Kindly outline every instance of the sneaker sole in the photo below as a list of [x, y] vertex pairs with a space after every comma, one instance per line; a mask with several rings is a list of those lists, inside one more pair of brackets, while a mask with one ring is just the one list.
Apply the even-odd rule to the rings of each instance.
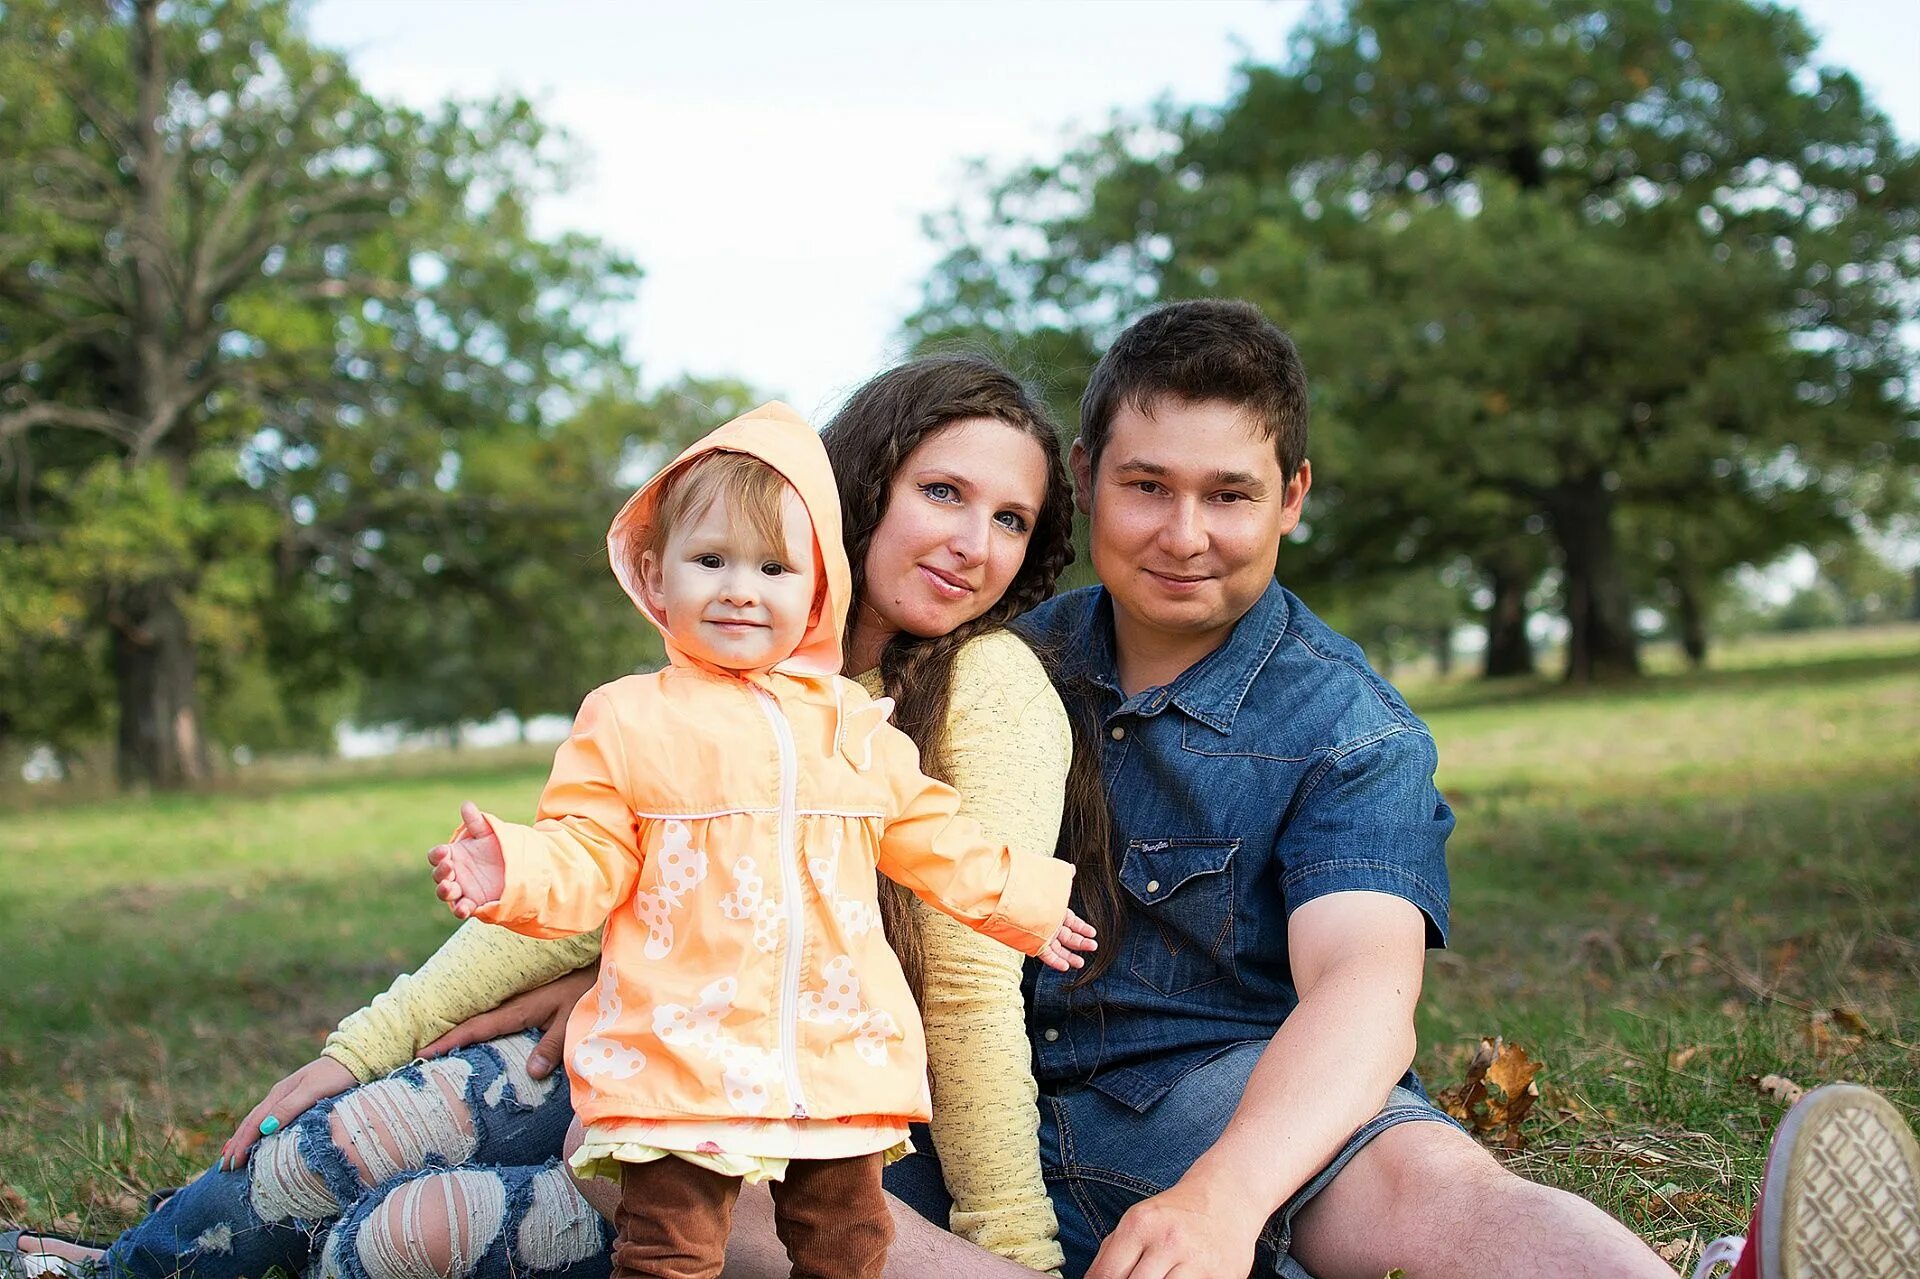
[[1896, 1107], [1869, 1089], [1841, 1083], [1816, 1089], [1795, 1106], [1784, 1120], [1769, 1155], [1761, 1220], [1760, 1279], [1920, 1279], [1920, 1147]]

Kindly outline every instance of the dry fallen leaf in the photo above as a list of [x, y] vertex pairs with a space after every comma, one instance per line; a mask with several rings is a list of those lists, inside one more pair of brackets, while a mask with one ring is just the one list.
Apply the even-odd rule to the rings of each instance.
[[1698, 1246], [1698, 1234], [1685, 1238], [1677, 1238], [1653, 1245], [1653, 1250], [1661, 1259], [1677, 1269], [1692, 1256]]
[[1869, 1025], [1857, 1009], [1842, 1006], [1831, 1009], [1828, 1015], [1833, 1024], [1850, 1033], [1864, 1037], [1870, 1037], [1873, 1033]]
[[1806, 1029], [1806, 1035], [1809, 1047], [1816, 1059], [1824, 1059], [1829, 1053], [1831, 1046], [1830, 1015], [1824, 1012], [1815, 1011], [1809, 1019]]
[[1540, 1095], [1534, 1079], [1540, 1068], [1519, 1045], [1508, 1045], [1499, 1037], [1483, 1038], [1461, 1084], [1435, 1094], [1436, 1104], [1482, 1139], [1513, 1151], [1525, 1147], [1519, 1125]]
[[1684, 1219], [1698, 1216], [1698, 1210], [1704, 1205], [1713, 1204], [1717, 1198], [1708, 1191], [1685, 1190], [1676, 1183], [1668, 1182], [1642, 1199], [1641, 1207], [1646, 1216], [1653, 1220], [1676, 1216]]
[[1768, 1074], [1752, 1081], [1757, 1091], [1785, 1106], [1790, 1106], [1796, 1102], [1804, 1095], [1805, 1089], [1787, 1077], [1776, 1074]]
[[1681, 1070], [1702, 1051], [1701, 1046], [1693, 1045], [1670, 1052], [1668, 1064], [1669, 1069], [1676, 1071]]

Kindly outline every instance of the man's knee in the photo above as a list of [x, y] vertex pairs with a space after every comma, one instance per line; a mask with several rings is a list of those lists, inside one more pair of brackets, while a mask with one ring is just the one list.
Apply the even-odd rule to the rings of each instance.
[[1359, 1150], [1320, 1193], [1301, 1210], [1295, 1226], [1296, 1236], [1311, 1234], [1317, 1223], [1330, 1219], [1344, 1221], [1389, 1218], [1397, 1209], [1424, 1213], [1439, 1210], [1439, 1204], [1497, 1196], [1528, 1184], [1505, 1170], [1489, 1152], [1457, 1128], [1434, 1120], [1402, 1121], [1380, 1133]]

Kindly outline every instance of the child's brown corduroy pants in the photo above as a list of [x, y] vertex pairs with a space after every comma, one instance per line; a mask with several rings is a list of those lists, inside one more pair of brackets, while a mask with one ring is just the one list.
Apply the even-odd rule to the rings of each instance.
[[[616, 1216], [612, 1279], [718, 1279], [723, 1269], [727, 1236], [741, 1181], [671, 1156], [646, 1163], [622, 1165], [621, 1200]], [[772, 1182], [777, 1232], [792, 1263], [792, 1279], [879, 1279], [894, 1228], [881, 1187], [882, 1154], [843, 1159], [791, 1161], [784, 1180]]]

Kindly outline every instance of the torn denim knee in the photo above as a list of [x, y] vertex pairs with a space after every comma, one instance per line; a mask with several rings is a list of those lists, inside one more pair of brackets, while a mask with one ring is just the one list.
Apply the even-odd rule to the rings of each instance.
[[401, 1176], [369, 1193], [337, 1225], [324, 1243], [315, 1279], [508, 1279], [525, 1274], [585, 1276], [606, 1273], [610, 1230], [580, 1195], [564, 1165], [556, 1160], [537, 1167], [431, 1169]]
[[289, 1128], [261, 1141], [254, 1155], [253, 1207], [263, 1221], [327, 1222], [371, 1188], [403, 1173], [434, 1166], [458, 1166], [472, 1159], [482, 1140], [487, 1109], [510, 1092], [519, 1100], [517, 1073], [524, 1076], [528, 1037], [517, 1036], [441, 1058], [420, 1062], [316, 1104]]

